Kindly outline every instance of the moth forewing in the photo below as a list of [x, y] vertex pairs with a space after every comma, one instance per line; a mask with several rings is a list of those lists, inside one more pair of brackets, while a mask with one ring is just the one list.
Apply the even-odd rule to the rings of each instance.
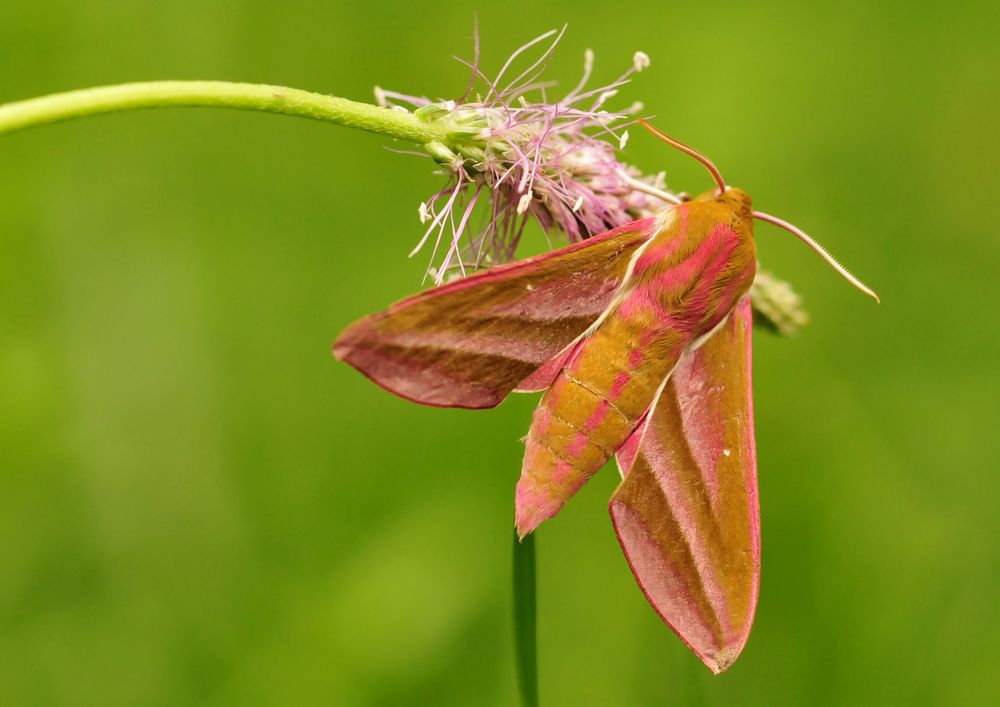
[[721, 672], [739, 655], [749, 635], [758, 596], [760, 561], [759, 513], [751, 389], [750, 312], [748, 299], [743, 299], [723, 326], [699, 348], [687, 352], [660, 394], [643, 427], [625, 444], [619, 461], [625, 478], [608, 505], [616, 532], [639, 586], [655, 611], [714, 672]]
[[636, 221], [577, 244], [531, 258], [484, 271], [410, 297], [349, 326], [334, 343], [333, 353], [388, 391], [412, 401], [433, 406], [472, 408], [492, 407], [580, 336], [606, 308], [608, 302], [619, 286], [632, 253], [650, 238], [653, 218]]

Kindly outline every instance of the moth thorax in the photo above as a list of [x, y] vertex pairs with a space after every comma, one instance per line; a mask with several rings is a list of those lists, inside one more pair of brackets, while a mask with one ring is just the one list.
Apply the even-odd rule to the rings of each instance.
[[752, 219], [752, 202], [750, 197], [744, 190], [734, 187], [727, 187], [725, 191], [720, 194], [717, 190], [707, 191], [697, 196], [695, 201], [713, 201], [720, 203], [737, 212], [740, 216], [748, 219]]

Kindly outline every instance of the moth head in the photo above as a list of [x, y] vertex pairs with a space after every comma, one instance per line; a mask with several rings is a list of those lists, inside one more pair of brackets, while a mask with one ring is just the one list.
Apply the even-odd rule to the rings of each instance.
[[717, 185], [716, 189], [697, 196], [696, 201], [718, 200], [733, 208], [741, 218], [745, 218], [748, 222], [754, 218], [774, 224], [790, 232], [804, 242], [818, 254], [845, 279], [857, 289], [879, 301], [878, 295], [843, 266], [818, 243], [797, 227], [781, 219], [763, 212], [752, 210], [750, 197], [740, 189], [727, 186], [719, 170], [709, 158], [681, 142], [663, 133], [644, 120], [638, 120], [640, 124], [656, 137], [699, 161], [710, 173]]
[[702, 193], [695, 198], [696, 201], [714, 201], [724, 205], [748, 220], [752, 218], [752, 201], [750, 196], [746, 192], [739, 188], [727, 186], [721, 194], [718, 190], [713, 190]]

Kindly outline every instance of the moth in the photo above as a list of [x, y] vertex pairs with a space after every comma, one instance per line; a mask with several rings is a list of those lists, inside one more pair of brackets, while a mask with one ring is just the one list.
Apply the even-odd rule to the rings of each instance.
[[751, 379], [751, 309], [748, 292], [757, 268], [753, 221], [762, 218], [792, 231], [811, 245], [854, 284], [875, 296], [801, 231], [775, 217], [753, 211], [749, 195], [726, 184], [711, 160], [643, 122], [656, 136], [701, 161], [715, 178], [717, 189], [673, 205], [659, 213], [549, 253], [489, 269], [406, 299], [349, 326], [334, 343], [333, 354], [394, 394], [423, 405], [477, 409], [494, 407], [512, 392], [543, 392], [526, 437], [522, 472], [515, 491], [515, 526], [522, 538], [556, 513], [614, 455], [623, 479], [608, 504], [613, 526], [634, 576], [653, 609], [715, 674], [731, 666], [748, 640], [758, 597], [760, 570], [760, 530]]

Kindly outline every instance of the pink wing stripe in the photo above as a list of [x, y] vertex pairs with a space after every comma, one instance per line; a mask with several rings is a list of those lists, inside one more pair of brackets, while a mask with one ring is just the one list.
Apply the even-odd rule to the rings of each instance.
[[743, 298], [726, 323], [704, 346], [684, 356], [645, 421], [616, 454], [625, 480], [611, 499], [610, 509], [615, 529], [638, 583], [654, 610], [715, 673], [726, 669], [741, 652], [749, 635], [758, 597], [760, 561], [759, 517], [750, 369], [751, 360], [749, 299]]
[[675, 238], [670, 239], [644, 252], [635, 265], [635, 274], [640, 275], [650, 268], [658, 265], [669, 260], [685, 240], [687, 232], [690, 206], [683, 204], [675, 208], [673, 212], [678, 220], [678, 232]]
[[[623, 479], [627, 476], [633, 465], [639, 450], [642, 437], [645, 432], [648, 419], [649, 411], [647, 411], [633, 432], [623, 445], [617, 451], [615, 457], [621, 475]], [[653, 405], [655, 406], [655, 399]]]
[[681, 424], [683, 435], [689, 442], [690, 450], [695, 462], [702, 473], [702, 477], [709, 492], [713, 508], [717, 508], [719, 489], [719, 454], [724, 448], [724, 427], [705, 413], [706, 397], [712, 393], [699, 383], [710, 380], [704, 359], [694, 355], [687, 355], [680, 360], [673, 374], [674, 383], [684, 403], [680, 407]]
[[[656, 290], [673, 290], [690, 281], [697, 275], [700, 282], [715, 283], [717, 273], [730, 259], [731, 252], [736, 248], [738, 241], [735, 233], [727, 224], [719, 224], [702, 242], [693, 254], [658, 275], [652, 286]], [[729, 244], [728, 248], [722, 247]], [[710, 263], [713, 269], [709, 269]]]
[[[678, 528], [689, 551], [700, 580], [701, 591], [708, 610], [700, 617], [700, 626], [693, 626], [691, 630], [698, 630], [713, 622], [717, 623], [720, 631], [727, 635], [732, 633], [726, 606], [727, 598], [723, 592], [717, 572], [711, 546], [711, 538], [706, 535], [702, 515], [704, 510], [699, 503], [702, 499], [677, 475], [666, 470], [673, 461], [673, 451], [670, 447], [670, 441], [661, 439], [657, 425], [650, 425], [641, 444], [642, 453], [653, 467], [655, 476], [667, 501]], [[697, 442], [692, 442], [692, 447], [697, 446]]]
[[[390, 307], [388, 311], [392, 313], [409, 305], [430, 298], [434, 298], [465, 290], [484, 284], [503, 281], [513, 276], [526, 274], [556, 257], [568, 255], [627, 233], [640, 232], [649, 232], [655, 222], [654, 217], [634, 221], [579, 242], [545, 253], [506, 264], [493, 267], [401, 300]], [[534, 312], [534, 307], [527, 310]]]
[[572, 344], [544, 364], [520, 383], [514, 392], [528, 393], [541, 391], [551, 386], [568, 361], [580, 347], [582, 340]]

